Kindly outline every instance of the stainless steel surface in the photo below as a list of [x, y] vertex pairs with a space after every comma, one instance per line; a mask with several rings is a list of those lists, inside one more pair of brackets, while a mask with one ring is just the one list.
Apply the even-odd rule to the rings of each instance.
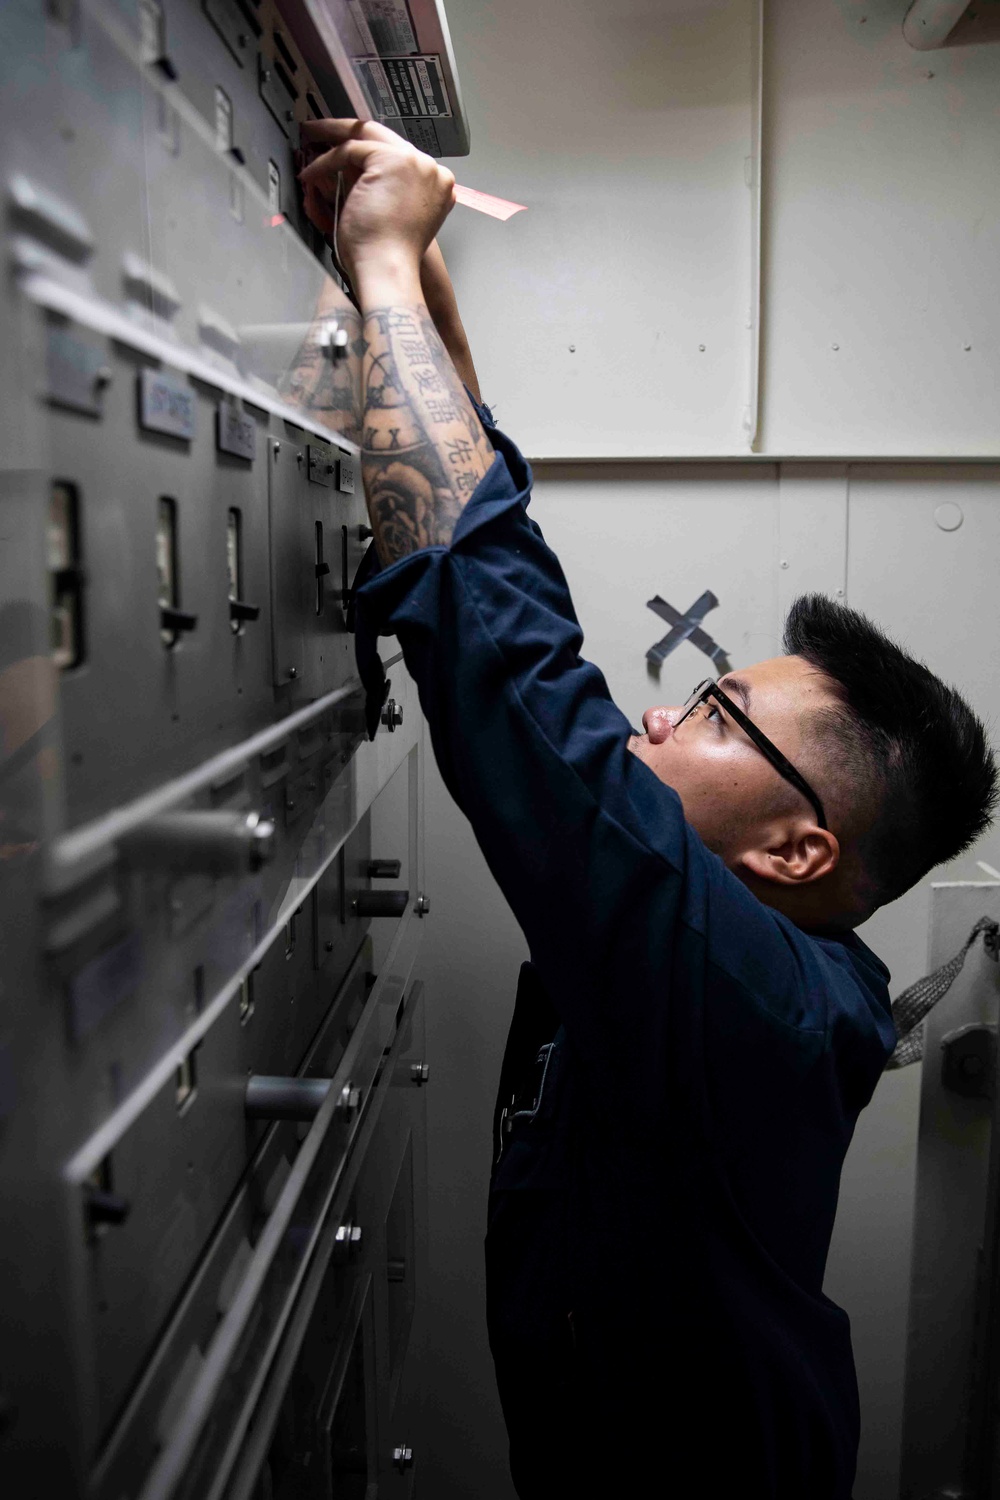
[[[397, 1130], [420, 1134], [419, 1090], [398, 1102], [420, 1004], [411, 978], [421, 929], [406, 910], [380, 932], [377, 958], [356, 901], [370, 890], [371, 814], [394, 783], [407, 793], [381, 832], [415, 883], [422, 875], [419, 716], [368, 743], [344, 607], [368, 541], [363, 493], [354, 482], [360, 375], [356, 315], [297, 196], [293, 151], [302, 119], [342, 109], [350, 94], [328, 53], [320, 79], [302, 53], [283, 4], [234, 0], [14, 0], [0, 9], [0, 175], [4, 196], [4, 339], [0, 344], [0, 626], [0, 877], [4, 915], [4, 987], [0, 1047], [0, 1309], [7, 1373], [0, 1382], [0, 1461], [10, 1499], [217, 1496], [239, 1482], [249, 1495], [278, 1456], [252, 1448], [300, 1378], [303, 1292], [349, 1272], [359, 1303], [327, 1302], [336, 1339], [309, 1352], [347, 1392], [357, 1360], [370, 1393], [372, 1478], [393, 1413], [391, 1361], [381, 1349], [398, 1285], [388, 1286], [382, 1225], [356, 1211], [367, 1185], [398, 1177]], [[416, 703], [402, 666], [395, 668], [395, 700]]]

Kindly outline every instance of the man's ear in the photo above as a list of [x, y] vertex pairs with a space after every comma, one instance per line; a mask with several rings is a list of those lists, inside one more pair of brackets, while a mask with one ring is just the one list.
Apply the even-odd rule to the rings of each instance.
[[790, 834], [786, 825], [782, 831], [785, 837], [766, 846], [748, 849], [741, 854], [739, 863], [746, 871], [759, 879], [785, 885], [797, 886], [813, 882], [833, 873], [840, 861], [840, 843], [832, 832], [818, 828], [814, 823], [802, 823]]

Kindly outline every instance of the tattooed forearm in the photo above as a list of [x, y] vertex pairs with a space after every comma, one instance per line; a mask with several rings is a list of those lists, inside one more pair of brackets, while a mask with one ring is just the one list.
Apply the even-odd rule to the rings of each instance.
[[377, 549], [385, 563], [430, 545], [448, 545], [466, 502], [493, 462], [494, 453], [424, 304], [378, 307], [367, 312], [364, 325], [362, 470]]

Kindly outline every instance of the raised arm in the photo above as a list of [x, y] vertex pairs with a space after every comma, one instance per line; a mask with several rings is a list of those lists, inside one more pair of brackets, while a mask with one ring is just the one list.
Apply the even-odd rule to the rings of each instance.
[[470, 348], [452, 283], [439, 245], [436, 239], [429, 245], [421, 263], [421, 285], [425, 301], [439, 335], [462, 381], [477, 401], [481, 400], [481, 391]]
[[[464, 506], [494, 461], [494, 454], [426, 302], [421, 269], [437, 230], [453, 204], [453, 175], [381, 125], [351, 121], [322, 122], [332, 148], [301, 172], [307, 210], [320, 219], [336, 195], [338, 173], [346, 189], [338, 225], [338, 250], [352, 278], [363, 316], [362, 469], [376, 544], [384, 564], [430, 545], [448, 545]], [[443, 317], [451, 290], [442, 286], [443, 261], [432, 260], [430, 278]]]

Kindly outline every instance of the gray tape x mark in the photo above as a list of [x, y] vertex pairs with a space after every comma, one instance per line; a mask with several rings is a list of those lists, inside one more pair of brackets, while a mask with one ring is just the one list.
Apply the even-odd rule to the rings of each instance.
[[686, 639], [712, 659], [720, 676], [733, 670], [723, 647], [716, 644], [701, 626], [702, 619], [719, 604], [717, 597], [707, 589], [683, 615], [658, 595], [648, 602], [647, 606], [673, 627], [666, 636], [647, 651], [646, 659], [657, 668], [667, 656]]

